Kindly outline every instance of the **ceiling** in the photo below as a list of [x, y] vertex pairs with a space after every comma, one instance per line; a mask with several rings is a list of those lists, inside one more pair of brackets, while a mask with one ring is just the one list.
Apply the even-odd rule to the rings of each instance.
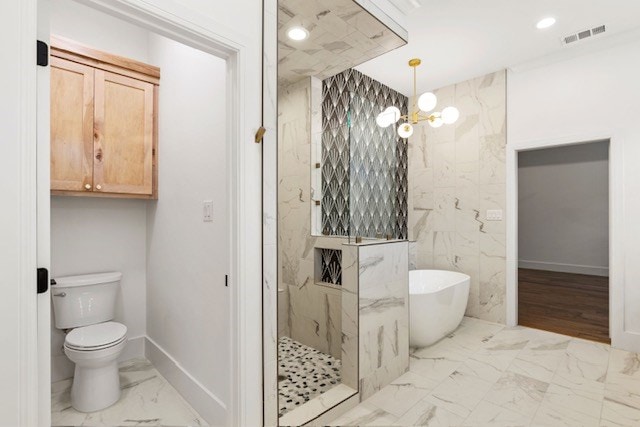
[[[278, 0], [278, 83], [284, 86], [300, 80], [308, 76], [313, 76], [323, 79], [343, 71], [405, 44], [404, 40], [392, 32], [384, 25], [352, 0], [324, 0], [320, 1], [300, 0]], [[309, 33], [309, 37], [303, 41], [294, 41], [289, 39], [285, 33], [293, 26], [303, 26]]]
[[[640, 28], [640, 0], [420, 0], [421, 6], [408, 12], [407, 21], [409, 44], [355, 67], [361, 72], [407, 95], [412, 93], [412, 74], [406, 62], [413, 57], [422, 58], [422, 64], [418, 69], [418, 92], [431, 90], [551, 55], [568, 55], [578, 50], [582, 51], [596, 46], [607, 38], [611, 40], [618, 35]], [[605, 34], [565, 46], [560, 42], [563, 36], [585, 29], [594, 27], [605, 23], [608, 29]], [[555, 25], [545, 30], [538, 30], [535, 25], [541, 18], [553, 15], [557, 21]]]

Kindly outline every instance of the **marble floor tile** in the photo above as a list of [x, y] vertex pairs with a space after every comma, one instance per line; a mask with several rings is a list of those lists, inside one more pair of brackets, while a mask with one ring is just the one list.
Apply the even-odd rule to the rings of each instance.
[[558, 367], [556, 373], [565, 377], [577, 377], [604, 383], [606, 377], [609, 359], [609, 350], [610, 346], [604, 344], [578, 339], [572, 339], [567, 348], [565, 355]]
[[445, 338], [429, 347], [415, 350], [410, 356], [410, 371], [415, 372], [428, 378], [435, 381], [442, 381], [455, 371], [459, 366], [473, 354], [476, 349], [468, 347], [448, 338]]
[[515, 327], [513, 328], [504, 328], [487, 341], [483, 347], [489, 350], [501, 350], [499, 351], [508, 350], [523, 350], [532, 338], [532, 334], [529, 329], [520, 327]]
[[429, 394], [438, 384], [434, 381], [413, 372], [407, 372], [377, 393], [372, 396], [366, 401], [388, 412], [395, 416], [400, 417], [412, 407]]
[[532, 330], [531, 338], [524, 349], [518, 355], [509, 367], [509, 371], [545, 382], [550, 382], [560, 364], [566, 356], [566, 351], [572, 339], [561, 335]]
[[591, 418], [584, 416], [577, 419], [564, 412], [548, 406], [542, 405], [536, 414], [530, 425], [532, 427], [590, 427], [599, 425], [599, 418]]
[[558, 365], [562, 358], [562, 354], [545, 353], [522, 353], [512, 363], [509, 368], [508, 371], [545, 382], [550, 382], [554, 375]]
[[640, 354], [612, 348], [610, 351], [610, 355], [608, 369], [608, 375], [615, 376], [621, 376], [632, 379], [640, 380]]
[[543, 401], [534, 418], [533, 425], [542, 425], [575, 426], [598, 426], [601, 413], [603, 397], [601, 393], [594, 393], [590, 391], [569, 389], [555, 384], [551, 384], [548, 389]]
[[640, 426], [640, 410], [617, 402], [611, 401], [605, 398], [603, 403], [601, 415], [600, 426], [603, 427], [633, 427]]
[[427, 400], [434, 404], [463, 417], [467, 417], [475, 407], [489, 391], [492, 385], [491, 383], [474, 376], [455, 371], [439, 385], [427, 396]]
[[530, 425], [531, 418], [487, 401], [481, 401], [476, 407], [468, 418], [463, 422], [462, 426], [479, 427], [487, 426], [506, 427], [525, 427]]
[[474, 375], [482, 379], [492, 382], [496, 382], [503, 374], [517, 356], [520, 350], [494, 350], [480, 349], [468, 358], [457, 370], [464, 373]]
[[[365, 425], [370, 422], [380, 425], [395, 418], [394, 425], [449, 426], [491, 426], [508, 427], [519, 426], [552, 427], [575, 426], [640, 426], [640, 355], [610, 348], [610, 346], [543, 331], [521, 327], [509, 328], [465, 317], [459, 329], [431, 347], [416, 349], [412, 352], [410, 371], [402, 380], [408, 382], [405, 390], [396, 386], [382, 389], [376, 396], [375, 404], [370, 400], [355, 408], [349, 421]], [[425, 397], [424, 392], [435, 383], [436, 385]], [[422, 389], [414, 390], [415, 383], [422, 383]]]
[[488, 401], [499, 406], [521, 414], [528, 417], [533, 417], [541, 403], [550, 384], [538, 380], [511, 372], [507, 372], [494, 384], [485, 398]]
[[410, 409], [400, 418], [396, 421], [395, 425], [400, 426], [417, 426], [440, 427], [445, 427], [458, 426], [462, 425], [464, 418], [435, 405], [427, 400], [422, 400]]
[[120, 400], [112, 406], [101, 411], [90, 413], [82, 413], [75, 410], [71, 407], [70, 399], [71, 381], [67, 380], [52, 384], [52, 426], [133, 426], [137, 425], [154, 426], [201, 426], [207, 424], [146, 359], [134, 359], [120, 365], [120, 374], [122, 393]]
[[451, 335], [455, 337], [459, 337], [470, 338], [483, 344], [489, 341], [497, 334], [505, 328], [504, 325], [497, 324], [477, 319], [468, 320], [471, 319], [465, 317], [461, 323], [460, 327]]
[[628, 376], [609, 374], [605, 386], [604, 397], [608, 400], [640, 410], [640, 380]]
[[398, 418], [368, 402], [364, 402], [332, 422], [329, 423], [330, 426], [388, 426], [393, 425], [397, 420]]

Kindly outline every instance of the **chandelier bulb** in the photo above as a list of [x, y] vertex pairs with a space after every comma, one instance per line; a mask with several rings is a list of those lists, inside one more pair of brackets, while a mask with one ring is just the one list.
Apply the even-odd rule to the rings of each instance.
[[401, 123], [397, 130], [398, 134], [401, 138], [409, 138], [413, 133], [413, 126], [410, 125], [412, 124], [407, 123], [403, 123], [402, 125]]
[[430, 116], [429, 121], [430, 126], [434, 128], [438, 128], [442, 126], [444, 123], [443, 119], [441, 117], [440, 113], [435, 113]]
[[419, 109], [425, 112], [432, 111], [436, 107], [437, 103], [437, 99], [436, 95], [430, 92], [428, 92], [421, 95], [418, 99], [417, 103]]

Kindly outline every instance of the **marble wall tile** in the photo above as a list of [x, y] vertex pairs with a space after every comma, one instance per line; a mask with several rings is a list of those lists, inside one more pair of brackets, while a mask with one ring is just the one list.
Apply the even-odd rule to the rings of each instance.
[[486, 221], [486, 209], [503, 209], [503, 219], [507, 215], [505, 203], [506, 89], [506, 72], [501, 71], [434, 91], [441, 107], [455, 105], [461, 112], [460, 118], [456, 124], [435, 129], [427, 125], [416, 126], [414, 134], [409, 140], [409, 238], [415, 241], [412, 258], [412, 269], [443, 268], [462, 272], [472, 276], [466, 315], [496, 322], [505, 322], [505, 291], [506, 250], [504, 245], [505, 221]]
[[358, 368], [358, 356], [359, 312], [358, 289], [359, 272], [358, 269], [358, 252], [356, 246], [342, 245], [342, 271], [343, 276], [342, 295], [342, 383], [357, 390], [359, 377]]
[[358, 246], [359, 317], [359, 389], [362, 399], [366, 399], [407, 371], [409, 367], [408, 304], [408, 242], [399, 242]]
[[445, 142], [447, 143], [438, 144], [433, 148], [434, 164], [434, 185], [437, 187], [455, 187], [455, 144], [452, 142]]
[[[321, 123], [319, 105], [313, 108], [313, 97], [318, 95], [319, 85], [317, 81], [307, 79], [279, 89], [278, 108], [280, 132], [278, 136], [278, 269], [278, 287], [285, 290], [280, 295], [279, 303], [280, 309], [279, 330], [297, 341], [338, 358], [341, 358], [342, 322], [341, 295], [339, 290], [316, 285], [315, 252], [319, 238], [311, 234], [311, 209], [313, 202], [310, 183], [311, 179], [312, 125]], [[341, 242], [330, 242], [325, 247], [340, 245]]]
[[[313, 2], [297, 0], [280, 0], [278, 7], [278, 59], [279, 63], [278, 78], [282, 85], [291, 84], [312, 75], [324, 78], [331, 76], [407, 43], [355, 2], [347, 1], [333, 1]], [[307, 40], [290, 44], [285, 34], [292, 25], [303, 25], [310, 33]]]

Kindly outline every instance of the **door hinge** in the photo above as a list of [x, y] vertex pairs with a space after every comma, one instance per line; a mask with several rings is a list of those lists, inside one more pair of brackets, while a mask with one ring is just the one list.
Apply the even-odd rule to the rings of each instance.
[[37, 41], [37, 65], [42, 66], [48, 66], [49, 60], [48, 58], [49, 54], [48, 50], [48, 46], [45, 42], [38, 40]]
[[47, 292], [47, 291], [49, 287], [48, 270], [45, 268], [38, 268], [37, 271], [37, 293], [39, 294]]

